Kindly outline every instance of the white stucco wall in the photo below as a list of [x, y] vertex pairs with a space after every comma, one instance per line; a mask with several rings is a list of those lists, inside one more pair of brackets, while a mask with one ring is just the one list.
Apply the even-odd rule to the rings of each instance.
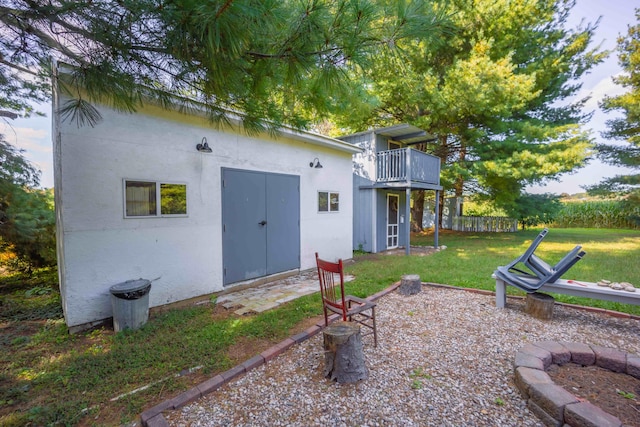
[[[350, 258], [352, 235], [352, 153], [343, 147], [331, 148], [332, 140], [323, 143], [320, 137], [308, 142], [283, 134], [276, 139], [266, 136], [247, 136], [244, 132], [220, 131], [209, 125], [205, 119], [150, 107], [137, 114], [120, 113], [100, 106], [103, 121], [93, 128], [55, 121], [54, 137], [59, 249], [59, 263], [65, 318], [69, 328], [112, 317], [109, 286], [131, 279], [154, 279], [150, 296], [150, 307], [162, 305], [222, 290], [221, 171], [223, 167], [296, 175], [300, 177], [301, 270], [315, 267], [314, 253], [318, 251], [326, 259]], [[123, 179], [185, 183], [187, 187], [188, 216], [183, 218], [124, 218]], [[318, 213], [317, 208], [317, 192], [322, 190], [340, 192], [340, 211], [336, 213]], [[212, 153], [199, 153], [194, 146], [206, 137]], [[323, 169], [310, 168], [309, 164], [316, 156], [322, 161]]]

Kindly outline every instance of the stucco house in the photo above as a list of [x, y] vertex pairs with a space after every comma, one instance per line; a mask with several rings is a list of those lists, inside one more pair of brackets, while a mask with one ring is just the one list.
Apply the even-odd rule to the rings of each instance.
[[[443, 188], [440, 184], [440, 158], [414, 149], [411, 146], [435, 140], [434, 136], [419, 128], [407, 123], [394, 126], [370, 130], [339, 138], [361, 148], [363, 152], [354, 154], [353, 192], [354, 196], [353, 239], [353, 249], [375, 253], [404, 246], [406, 254], [410, 254], [410, 215], [411, 191], [418, 190], [435, 191], [435, 218], [438, 218], [440, 193]], [[435, 227], [434, 246], [438, 247], [438, 227]]]
[[112, 316], [109, 287], [125, 281], [141, 278], [153, 280], [148, 305], [154, 307], [215, 293], [262, 277], [315, 267], [315, 251], [327, 259], [352, 258], [353, 213], [352, 156], [362, 149], [347, 142], [311, 133], [282, 128], [279, 135], [248, 135], [240, 128], [241, 117], [232, 117], [233, 125], [220, 129], [211, 125], [203, 114], [186, 114], [149, 105], [134, 114], [122, 113], [103, 105], [96, 106], [103, 119], [94, 127], [61, 121], [59, 107], [67, 98], [56, 89], [53, 106], [54, 169], [60, 285], [65, 319], [70, 331], [79, 330], [104, 322]]

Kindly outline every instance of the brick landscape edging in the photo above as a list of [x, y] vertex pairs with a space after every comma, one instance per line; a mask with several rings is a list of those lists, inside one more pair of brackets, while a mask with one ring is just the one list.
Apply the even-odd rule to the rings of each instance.
[[546, 371], [551, 364], [563, 365], [570, 362], [586, 366], [594, 365], [616, 372], [624, 373], [640, 379], [640, 356], [629, 354], [615, 349], [579, 343], [546, 341], [526, 345], [516, 353], [514, 364], [515, 384], [527, 402], [528, 407], [547, 425], [589, 426], [608, 427], [621, 427], [622, 423], [619, 419], [587, 401], [582, 401], [571, 393], [554, 383]]
[[[569, 303], [565, 303], [556, 301], [555, 304], [566, 307], [585, 311], [595, 313], [599, 313], [614, 317], [636, 320], [640, 320], [640, 315], [636, 315], [614, 311], [596, 307], [584, 306]], [[422, 282], [422, 284], [430, 287], [460, 290], [485, 295], [491, 295], [496, 296], [494, 291], [471, 288], [467, 288], [443, 284], [428, 282]], [[525, 298], [524, 296], [514, 295], [507, 295], [507, 299], [512, 299], [521, 300]]]
[[[258, 367], [285, 351], [290, 347], [305, 341], [320, 332], [324, 327], [324, 319], [313, 326], [298, 334], [286, 339], [260, 354], [229, 370], [217, 375], [169, 400], [163, 402], [145, 411], [140, 415], [142, 425], [146, 427], [164, 427], [168, 425], [163, 412], [178, 409], [212, 392], [217, 390], [237, 377]], [[572, 308], [585, 310], [617, 317], [629, 318], [640, 321], [640, 316], [630, 315], [603, 309], [555, 302], [559, 304]], [[422, 282], [423, 286], [465, 291], [485, 295], [495, 295], [495, 292], [428, 282]], [[395, 291], [402, 283], [398, 281], [381, 291], [367, 298], [367, 300], [375, 301], [384, 296]], [[628, 356], [635, 360], [632, 370], [634, 377], [640, 378], [640, 356]], [[579, 416], [585, 405], [571, 409], [571, 417]], [[329, 322], [336, 320], [340, 317], [336, 314], [329, 316]], [[514, 296], [508, 296], [508, 298], [521, 299], [524, 297]], [[568, 424], [571, 426], [579, 424]]]
[[[141, 415], [142, 425], [148, 427], [163, 427], [168, 425], [163, 413], [169, 410], [176, 410], [216, 390], [241, 375], [268, 362], [294, 345], [305, 341], [320, 332], [324, 326], [324, 319], [313, 326], [277, 344], [239, 365], [214, 377], [171, 399], [161, 403], [145, 411]], [[374, 301], [396, 290], [401, 282], [396, 282], [387, 288], [367, 298], [369, 300]], [[335, 314], [329, 317], [329, 322], [337, 320], [341, 317]]]

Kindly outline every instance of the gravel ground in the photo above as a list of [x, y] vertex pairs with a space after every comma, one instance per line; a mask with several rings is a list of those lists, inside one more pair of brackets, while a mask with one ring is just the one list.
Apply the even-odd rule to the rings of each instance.
[[167, 415], [167, 421], [173, 426], [504, 426], [543, 426], [540, 420], [526, 408], [526, 404], [513, 382], [513, 360], [517, 351], [527, 343], [546, 340], [579, 342], [615, 348], [640, 355], [640, 322], [559, 306], [555, 307], [553, 321], [541, 321], [524, 314], [522, 301], [509, 299], [506, 309], [495, 309], [494, 297], [456, 290], [423, 286], [422, 292], [413, 296], [403, 296], [395, 292], [380, 299], [377, 307], [378, 347], [374, 349], [371, 335], [364, 338], [364, 352], [370, 378], [354, 384], [337, 384], [323, 377], [324, 356], [321, 333], [289, 350], [275, 359], [192, 404]]

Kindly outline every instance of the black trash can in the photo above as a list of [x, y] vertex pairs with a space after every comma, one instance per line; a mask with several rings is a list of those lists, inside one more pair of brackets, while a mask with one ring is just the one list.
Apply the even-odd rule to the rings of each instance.
[[149, 293], [151, 286], [151, 281], [144, 279], [138, 279], [136, 280], [131, 280], [111, 286], [110, 289], [113, 312], [113, 317], [114, 331], [117, 332], [128, 328], [134, 330], [139, 328], [147, 322], [149, 310]]

